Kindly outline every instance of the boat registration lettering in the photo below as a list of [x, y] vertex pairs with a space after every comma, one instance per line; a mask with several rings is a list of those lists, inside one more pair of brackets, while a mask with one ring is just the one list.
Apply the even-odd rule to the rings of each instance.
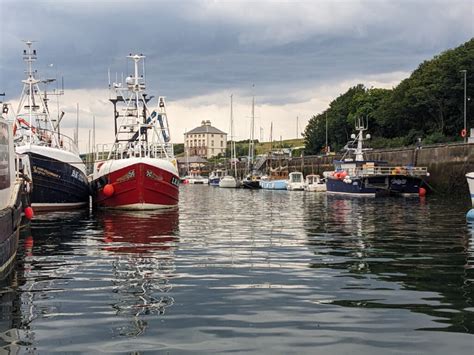
[[171, 180], [171, 184], [176, 185], [174, 186], [179, 186], [179, 179], [173, 176]]
[[407, 181], [406, 179], [394, 179], [391, 181], [392, 185], [406, 185]]
[[79, 171], [75, 170], [72, 170], [71, 174], [71, 178], [72, 177], [82, 182], [86, 182], [84, 178], [80, 173], [79, 175]]
[[160, 175], [155, 174], [153, 171], [149, 170], [147, 170], [146, 173], [146, 177], [150, 178], [150, 179], [158, 181], [162, 181], [163, 179], [164, 178]]
[[49, 170], [38, 166], [33, 166], [33, 173], [39, 175], [51, 177], [59, 179], [61, 177], [60, 175]]

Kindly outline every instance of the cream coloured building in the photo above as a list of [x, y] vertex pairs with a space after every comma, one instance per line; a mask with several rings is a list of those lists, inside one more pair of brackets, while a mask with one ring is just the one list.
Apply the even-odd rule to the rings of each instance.
[[199, 156], [207, 159], [220, 154], [225, 154], [227, 142], [227, 133], [224, 132], [212, 126], [210, 120], [203, 120], [200, 126], [193, 129], [185, 133], [184, 136], [185, 151], [191, 156]]

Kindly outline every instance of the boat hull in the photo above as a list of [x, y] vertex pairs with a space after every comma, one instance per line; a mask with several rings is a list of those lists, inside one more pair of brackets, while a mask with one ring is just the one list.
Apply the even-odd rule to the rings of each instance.
[[[101, 207], [118, 209], [141, 210], [149, 210], [173, 207], [178, 204], [179, 194], [179, 176], [166, 169], [161, 168], [158, 164], [139, 162], [130, 162], [130, 164], [122, 164], [119, 168], [101, 176], [92, 182], [93, 196], [94, 206]], [[111, 195], [104, 192], [105, 185], [113, 185], [113, 192]]]
[[233, 177], [224, 177], [220, 180], [219, 185], [219, 187], [222, 188], [238, 188], [240, 185], [239, 181]]
[[260, 189], [260, 180], [243, 180], [242, 183], [243, 188], [252, 189]]
[[327, 192], [334, 194], [345, 194], [357, 196], [374, 196], [391, 195], [418, 196], [422, 181], [420, 178], [411, 176], [399, 175], [380, 175], [361, 178], [339, 179], [329, 176], [326, 182]]
[[3, 279], [7, 276], [15, 258], [18, 246], [19, 232], [21, 220], [21, 213], [23, 208], [22, 193], [22, 180], [17, 180], [14, 185], [12, 190], [12, 194], [9, 205], [1, 210], [0, 211], [0, 280]]
[[471, 173], [466, 174], [466, 176], [468, 184], [471, 200], [473, 208], [474, 208], [474, 172], [469, 172]]
[[262, 189], [273, 190], [287, 190], [287, 180], [261, 180], [260, 183], [260, 185]]
[[23, 152], [29, 157], [31, 168], [33, 189], [30, 197], [32, 205], [35, 210], [54, 210], [78, 208], [88, 205], [90, 192], [86, 175], [82, 169], [72, 164], [56, 159], [53, 155], [49, 155], [46, 149], [43, 154], [27, 151]]
[[214, 186], [219, 186], [219, 181], [220, 183], [221, 178], [209, 178], [209, 185]]

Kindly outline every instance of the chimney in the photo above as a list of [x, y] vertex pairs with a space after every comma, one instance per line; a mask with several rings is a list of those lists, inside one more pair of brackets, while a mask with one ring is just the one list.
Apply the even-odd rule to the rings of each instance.
[[202, 126], [205, 126], [206, 125], [206, 121], [204, 119], [201, 123]]

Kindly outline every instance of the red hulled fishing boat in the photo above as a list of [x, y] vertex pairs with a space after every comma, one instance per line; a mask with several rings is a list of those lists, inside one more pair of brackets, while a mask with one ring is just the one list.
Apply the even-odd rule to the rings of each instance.
[[164, 98], [160, 97], [156, 108], [151, 110], [148, 105], [152, 98], [145, 93], [144, 75], [139, 74], [139, 61], [146, 57], [139, 55], [129, 55], [134, 63], [134, 73], [128, 77], [124, 83], [115, 83], [109, 85], [111, 92], [110, 100], [114, 107], [115, 133], [115, 141], [112, 146], [102, 145], [98, 147], [92, 178], [93, 201], [96, 206], [111, 208], [146, 210], [177, 206], [179, 191], [179, 177], [170, 137]]

